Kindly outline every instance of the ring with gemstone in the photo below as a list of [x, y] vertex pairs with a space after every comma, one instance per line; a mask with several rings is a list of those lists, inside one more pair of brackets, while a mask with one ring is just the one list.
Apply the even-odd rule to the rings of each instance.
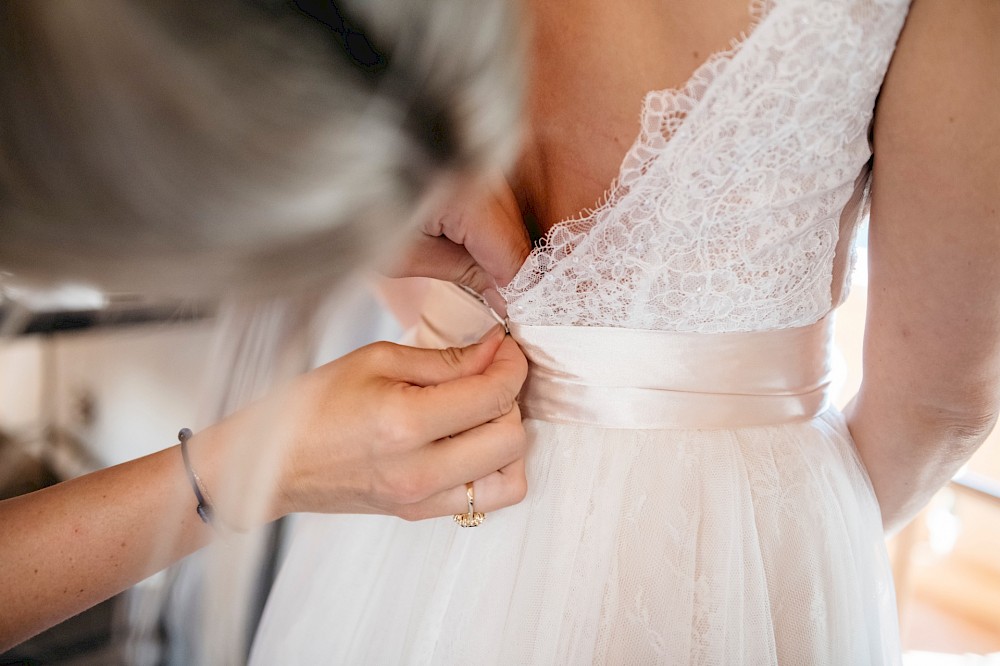
[[466, 485], [467, 493], [468, 513], [453, 514], [454, 521], [461, 527], [475, 527], [481, 524], [485, 519], [485, 513], [475, 511], [474, 506], [475, 499], [474, 494], [473, 483], [469, 481]]

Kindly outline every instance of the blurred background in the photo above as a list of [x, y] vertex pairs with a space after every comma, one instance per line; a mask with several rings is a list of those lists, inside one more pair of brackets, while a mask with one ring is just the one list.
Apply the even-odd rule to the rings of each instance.
[[[126, 297], [107, 298], [84, 290], [69, 290], [58, 295], [6, 294], [0, 305], [0, 327], [15, 335], [0, 343], [0, 498], [28, 492], [57, 481], [146, 454], [175, 443], [178, 428], [192, 424], [193, 415], [200, 413], [201, 377], [216, 343], [218, 323], [211, 308], [180, 304], [149, 303]], [[896, 583], [903, 640], [910, 664], [944, 664], [952, 661], [922, 653], [977, 654], [1000, 652], [1000, 433], [994, 433], [954, 482], [942, 490], [915, 521], [889, 542]], [[175, 648], [191, 615], [167, 609], [185, 577], [172, 569], [0, 656], [0, 664], [188, 664], [186, 653]], [[337, 309], [316, 359], [319, 364], [375, 339], [394, 339], [400, 332], [374, 296], [362, 293]], [[838, 400], [842, 406], [855, 392], [860, 381], [861, 344], [866, 304], [865, 244], [862, 240], [852, 294], [838, 315], [838, 343], [843, 354], [844, 374]], [[274, 527], [270, 558], [265, 558], [261, 580], [261, 600], [267, 590], [284, 531]]]

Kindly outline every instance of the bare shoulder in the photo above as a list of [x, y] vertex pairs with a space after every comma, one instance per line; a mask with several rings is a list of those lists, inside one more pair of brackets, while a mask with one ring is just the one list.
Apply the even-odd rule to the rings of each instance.
[[[875, 113], [871, 243], [873, 279], [900, 291], [914, 290], [926, 301], [938, 300], [938, 314], [957, 307], [972, 294], [1000, 288], [1000, 271], [992, 267], [1000, 250], [1000, 38], [1000, 0], [914, 0], [886, 76]], [[952, 316], [964, 316], [965, 312], [953, 311]], [[964, 290], [965, 299], [955, 297]]]
[[968, 188], [989, 184], [994, 191], [998, 184], [995, 179], [1000, 168], [1000, 8], [999, 0], [914, 0], [886, 78], [876, 112], [875, 137], [875, 161], [890, 161], [894, 171], [915, 179], [953, 176], [962, 179]]
[[871, 223], [869, 237], [869, 294], [865, 349], [865, 382], [896, 393], [887, 402], [908, 400], [969, 419], [968, 414], [993, 413], [1000, 401], [1000, 227], [1000, 42], [1000, 0], [914, 0], [883, 85], [875, 115]]

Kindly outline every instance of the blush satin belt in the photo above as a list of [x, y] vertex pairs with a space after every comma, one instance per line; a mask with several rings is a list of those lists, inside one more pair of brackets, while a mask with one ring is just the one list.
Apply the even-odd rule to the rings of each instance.
[[[832, 315], [808, 326], [759, 332], [703, 334], [600, 327], [510, 325], [510, 331], [530, 362], [529, 374], [519, 400], [523, 416], [546, 421], [631, 429], [706, 429], [771, 425], [810, 419], [828, 409], [831, 378], [830, 351], [833, 333]], [[434, 347], [470, 344], [496, 322], [490, 311], [459, 288], [443, 283], [431, 291], [419, 325], [410, 340], [419, 346]]]

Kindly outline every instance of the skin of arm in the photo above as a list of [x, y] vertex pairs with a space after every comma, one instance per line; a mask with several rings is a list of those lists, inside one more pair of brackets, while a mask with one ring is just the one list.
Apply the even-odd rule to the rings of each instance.
[[1000, 92], [1000, 4], [992, 0], [915, 0], [887, 75], [875, 116], [868, 307], [862, 388], [846, 410], [849, 426], [880, 503], [884, 527], [890, 534], [906, 523], [978, 448], [994, 427], [1000, 400]]
[[[273, 430], [286, 435], [267, 444], [278, 455], [267, 458], [276, 464], [275, 488], [261, 515], [241, 515], [241, 495], [226, 494], [215, 506], [222, 524], [244, 530], [295, 511], [393, 514], [411, 520], [462, 512], [467, 504], [465, 482], [474, 478], [478, 510], [490, 511], [521, 501], [526, 491], [523, 461], [526, 440], [515, 400], [528, 368], [518, 346], [497, 326], [478, 344], [461, 349], [424, 350], [383, 343], [370, 345], [308, 373], [267, 398], [196, 434], [188, 443], [194, 469], [213, 495], [234, 472], [235, 461], [252, 457], [243, 451], [247, 433], [286, 414]], [[213, 528], [201, 523], [178, 445], [157, 453], [0, 503], [0, 652], [128, 587], [207, 544], [214, 536]]]

